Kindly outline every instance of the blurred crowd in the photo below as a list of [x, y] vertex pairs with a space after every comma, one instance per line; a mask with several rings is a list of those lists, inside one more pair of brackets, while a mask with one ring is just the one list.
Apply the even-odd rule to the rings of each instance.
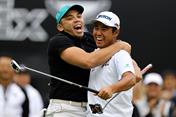
[[[1, 58], [0, 56], [0, 117], [38, 117], [41, 110], [42, 110], [43, 106], [43, 101], [40, 94], [38, 90], [33, 87], [30, 83], [31, 82], [31, 78], [30, 74], [26, 71], [21, 72], [19, 73], [15, 73], [13, 69], [11, 68], [10, 63], [12, 59], [11, 58], [6, 56], [2, 56]], [[144, 75], [144, 79], [134, 86], [133, 91], [133, 100], [134, 108], [133, 117], [176, 117], [176, 72], [172, 70], [167, 70], [162, 73], [162, 74], [151, 72]]]
[[19, 73], [16, 73], [12, 68], [10, 65], [12, 59], [11, 58], [6, 56], [2, 56], [1, 58], [0, 56], [0, 117], [38, 117], [39, 114], [43, 107], [43, 101], [40, 94], [38, 90], [36, 89], [31, 85], [30, 84], [31, 79], [30, 75], [27, 71], [23, 71]]
[[134, 87], [133, 96], [133, 100], [134, 108], [133, 117], [176, 117], [176, 72], [172, 70], [167, 70], [162, 73], [161, 74], [152, 72], [145, 75], [143, 80]]

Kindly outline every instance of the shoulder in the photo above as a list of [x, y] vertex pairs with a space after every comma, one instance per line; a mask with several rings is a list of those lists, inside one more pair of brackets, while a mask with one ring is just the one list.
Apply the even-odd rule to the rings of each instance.
[[58, 33], [52, 37], [49, 41], [51, 43], [55, 43], [57, 41], [58, 42], [59, 41], [63, 41], [69, 39], [69, 37], [63, 33]]
[[54, 49], [55, 50], [57, 48], [66, 48], [74, 45], [74, 43], [72, 39], [69, 39], [71, 38], [67, 35], [63, 33], [59, 33], [57, 34], [50, 39], [49, 41], [48, 48], [49, 50], [53, 50]]
[[42, 103], [42, 98], [40, 92], [31, 85], [27, 85], [25, 88], [29, 99], [32, 99], [34, 102], [34, 100], [38, 102], [35, 103]]
[[13, 83], [9, 86], [9, 92], [13, 95], [18, 99], [20, 100], [24, 100], [25, 98], [25, 96], [22, 90], [17, 84]]
[[116, 57], [126, 56], [130, 56], [130, 55], [127, 51], [123, 50], [121, 50], [114, 55]]
[[26, 92], [30, 92], [28, 93], [32, 95], [33, 94], [37, 95], [40, 94], [39, 91], [32, 86], [30, 85], [28, 85], [24, 88], [28, 91]]
[[129, 53], [128, 52], [124, 50], [120, 50], [120, 51], [116, 53], [118, 54], [128, 54], [129, 56]]
[[21, 89], [17, 84], [13, 83], [9, 86], [11, 88], [9, 89], [15, 92], [20, 92], [18, 91], [22, 92]]

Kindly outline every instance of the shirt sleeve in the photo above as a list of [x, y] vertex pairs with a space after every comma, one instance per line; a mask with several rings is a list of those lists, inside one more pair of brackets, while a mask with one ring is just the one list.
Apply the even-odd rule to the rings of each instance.
[[73, 42], [67, 37], [63, 35], [58, 35], [54, 37], [50, 40], [49, 45], [48, 51], [54, 53], [55, 54], [59, 54], [59, 56], [64, 49], [65, 51], [65, 49], [73, 46]]
[[[131, 71], [129, 72], [136, 73], [134, 71], [134, 67], [132, 61], [132, 59], [128, 52], [127, 52], [123, 50], [119, 51], [119, 52], [115, 54], [115, 64], [117, 68], [119, 75], [121, 76], [126, 72]], [[120, 77], [119, 81], [121, 79]]]

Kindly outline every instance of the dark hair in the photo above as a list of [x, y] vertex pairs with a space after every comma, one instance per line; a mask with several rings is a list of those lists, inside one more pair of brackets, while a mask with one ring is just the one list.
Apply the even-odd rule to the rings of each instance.
[[118, 29], [116, 27], [112, 27], [112, 32], [114, 32]]
[[163, 72], [162, 74], [163, 78], [164, 78], [169, 75], [172, 75], [176, 77], [176, 71], [172, 69], [168, 69], [164, 71]]

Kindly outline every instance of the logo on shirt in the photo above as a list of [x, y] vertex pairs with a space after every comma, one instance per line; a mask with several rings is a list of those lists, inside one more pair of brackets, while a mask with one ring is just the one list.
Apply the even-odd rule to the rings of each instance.
[[125, 64], [124, 68], [125, 67], [126, 68], [130, 66], [129, 64]]
[[109, 63], [106, 63], [101, 66], [102, 67], [110, 66], [109, 65]]
[[94, 72], [96, 70], [93, 68], [92, 67], [91, 72]]

